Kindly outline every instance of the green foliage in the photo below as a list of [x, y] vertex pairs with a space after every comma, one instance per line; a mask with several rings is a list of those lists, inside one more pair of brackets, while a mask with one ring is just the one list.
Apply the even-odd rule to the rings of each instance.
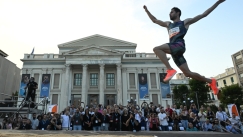
[[188, 94], [189, 90], [187, 86], [185, 85], [178, 85], [180, 86], [175, 86], [173, 90], [174, 96], [174, 101], [177, 106], [178, 106], [182, 105], [184, 100], [186, 99], [183, 98], [183, 94]]
[[220, 99], [221, 104], [225, 107], [227, 107], [228, 104], [235, 104], [238, 108], [239, 111], [239, 106], [243, 104], [242, 98], [243, 100], [243, 95], [242, 88], [237, 84], [233, 84], [235, 85], [227, 86], [221, 89], [220, 96], [219, 101]]
[[200, 105], [204, 105], [204, 103], [208, 100], [207, 97], [207, 92], [209, 92], [209, 88], [206, 83], [206, 82], [199, 81], [197, 80], [191, 79], [189, 80], [190, 92], [188, 97], [192, 99], [196, 105], [197, 106], [198, 106], [197, 102], [196, 93], [197, 90], [197, 94], [199, 106], [200, 108]]

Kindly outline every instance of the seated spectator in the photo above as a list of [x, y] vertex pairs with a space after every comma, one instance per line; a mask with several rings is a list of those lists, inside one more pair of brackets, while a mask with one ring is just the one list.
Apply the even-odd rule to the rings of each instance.
[[186, 130], [187, 131], [197, 131], [199, 130], [195, 127], [193, 125], [191, 122], [189, 122], [188, 127]]
[[15, 128], [17, 129], [22, 130], [27, 130], [31, 129], [31, 125], [29, 123], [27, 118], [25, 116], [22, 120], [22, 124], [21, 122], [20, 127]]
[[47, 115], [45, 115], [44, 114], [43, 119], [40, 120], [38, 127], [39, 130], [47, 130], [47, 126], [51, 123], [50, 122], [47, 118]]
[[231, 125], [230, 119], [229, 121], [227, 118], [226, 123], [226, 128], [227, 132], [230, 132], [234, 134], [239, 134], [239, 132], [237, 132], [237, 128], [236, 125]]
[[218, 119], [214, 119], [213, 124], [213, 130], [217, 132], [223, 132], [222, 126], [221, 125]]
[[209, 119], [206, 119], [206, 122], [202, 124], [202, 127], [203, 131], [215, 131], [213, 129], [213, 125], [211, 124]]
[[58, 120], [55, 115], [54, 115], [50, 121], [49, 125], [47, 127], [48, 130], [61, 130], [61, 126], [62, 124], [59, 118]]

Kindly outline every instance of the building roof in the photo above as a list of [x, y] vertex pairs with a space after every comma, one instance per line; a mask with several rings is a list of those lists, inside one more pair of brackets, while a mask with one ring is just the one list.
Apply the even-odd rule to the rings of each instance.
[[7, 54], [1, 50], [0, 51], [0, 56], [7, 57], [9, 55]]

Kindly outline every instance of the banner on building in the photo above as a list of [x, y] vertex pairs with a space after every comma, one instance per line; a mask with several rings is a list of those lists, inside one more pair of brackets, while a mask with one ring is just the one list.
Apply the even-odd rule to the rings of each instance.
[[236, 117], [236, 119], [240, 119], [240, 118], [237, 107], [235, 104], [229, 104], [231, 105], [226, 105], [228, 106], [228, 110], [230, 115], [230, 117], [232, 117], [232, 113], [234, 113]]
[[170, 84], [168, 83], [164, 83], [163, 80], [165, 77], [167, 73], [160, 73], [160, 86], [161, 94], [162, 98], [169, 98], [166, 96], [171, 94]]
[[40, 96], [41, 98], [45, 97], [49, 97], [50, 87], [50, 80], [51, 74], [43, 74], [42, 76], [41, 87]]
[[21, 97], [25, 97], [26, 93], [26, 92], [25, 88], [28, 83], [30, 78], [30, 74], [22, 74], [22, 76], [20, 84], [19, 96]]
[[149, 99], [147, 98], [148, 96], [148, 87], [147, 78], [147, 74], [138, 74], [139, 84], [139, 98], [142, 99]]
[[54, 105], [49, 105], [48, 107], [48, 111], [54, 113], [59, 112], [57, 110], [57, 106], [59, 105], [56, 104]]

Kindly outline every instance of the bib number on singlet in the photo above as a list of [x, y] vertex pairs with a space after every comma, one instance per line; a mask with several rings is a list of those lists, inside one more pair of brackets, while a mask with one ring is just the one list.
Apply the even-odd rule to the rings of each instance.
[[180, 32], [180, 28], [178, 27], [176, 27], [169, 30], [169, 36], [170, 38], [176, 35]]

